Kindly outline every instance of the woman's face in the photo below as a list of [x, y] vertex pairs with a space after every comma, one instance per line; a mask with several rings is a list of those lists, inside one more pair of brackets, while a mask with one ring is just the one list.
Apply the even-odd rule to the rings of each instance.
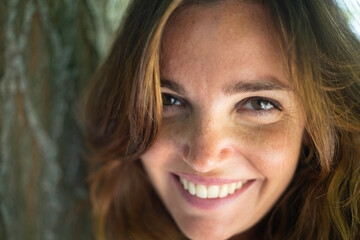
[[289, 88], [289, 80], [284, 68], [274, 30], [270, 26], [270, 20], [262, 6], [257, 4], [224, 1], [211, 5], [195, 5], [180, 9], [170, 18], [163, 36], [161, 70], [163, 101], [163, 122], [158, 138], [148, 151], [141, 156], [142, 163], [156, 191], [182, 232], [190, 239], [224, 239], [236, 235], [243, 236], [263, 218], [277, 201], [288, 185], [292, 178], [298, 162], [304, 128], [304, 116], [294, 94]]

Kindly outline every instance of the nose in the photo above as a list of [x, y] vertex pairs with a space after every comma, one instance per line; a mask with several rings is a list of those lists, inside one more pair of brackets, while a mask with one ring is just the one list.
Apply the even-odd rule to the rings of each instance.
[[189, 127], [186, 142], [183, 148], [183, 160], [193, 169], [198, 172], [206, 173], [217, 168], [228, 159], [230, 159], [233, 153], [233, 149], [230, 144], [228, 137], [226, 124], [214, 118], [206, 117], [196, 121]]

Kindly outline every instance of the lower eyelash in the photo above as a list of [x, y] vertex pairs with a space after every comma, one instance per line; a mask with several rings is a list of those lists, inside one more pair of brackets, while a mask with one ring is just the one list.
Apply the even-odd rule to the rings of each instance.
[[274, 107], [274, 108], [267, 110], [259, 110], [243, 109], [238, 109], [238, 113], [239, 112], [246, 114], [260, 117], [262, 116], [266, 116], [271, 114], [275, 111], [280, 111], [278, 110]]
[[162, 112], [164, 113], [175, 112], [183, 110], [183, 108], [186, 106], [176, 105], [163, 105], [162, 108]]
[[[238, 109], [244, 110], [255, 111], [259, 112], [270, 111], [275, 110], [282, 111], [282, 109], [281, 104], [277, 101], [276, 100], [270, 99], [263, 97], [253, 97], [246, 99], [242, 101], [237, 105], [239, 105]], [[267, 110], [254, 110], [243, 108], [242, 107], [249, 103], [249, 102], [253, 100], [261, 100], [269, 102], [273, 107], [273, 109]]]
[[169, 111], [170, 110], [172, 109], [168, 109], [172, 107], [164, 105], [162, 107], [162, 111], [165, 112]]

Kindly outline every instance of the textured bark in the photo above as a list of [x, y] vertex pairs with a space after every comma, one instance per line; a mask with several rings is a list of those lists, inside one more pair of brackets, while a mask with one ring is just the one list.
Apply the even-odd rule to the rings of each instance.
[[78, 116], [80, 111], [78, 103], [80, 94], [89, 81], [91, 75], [98, 64], [104, 57], [127, 4], [127, 0], [60, 0], [2, 0], [0, 4], [0, 157], [0, 239], [18, 240], [29, 239], [92, 239], [91, 219], [86, 178], [87, 168], [84, 145]]

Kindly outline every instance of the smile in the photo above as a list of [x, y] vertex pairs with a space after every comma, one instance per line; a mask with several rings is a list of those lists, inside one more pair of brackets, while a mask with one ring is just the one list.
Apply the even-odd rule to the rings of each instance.
[[239, 181], [226, 184], [216, 185], [208, 185], [208, 186], [201, 184], [196, 184], [187, 179], [184, 178], [179, 176], [179, 179], [184, 189], [194, 196], [205, 199], [207, 198], [211, 199], [218, 198], [224, 198], [235, 193], [235, 192], [243, 187], [247, 182], [246, 180], [244, 181]]

